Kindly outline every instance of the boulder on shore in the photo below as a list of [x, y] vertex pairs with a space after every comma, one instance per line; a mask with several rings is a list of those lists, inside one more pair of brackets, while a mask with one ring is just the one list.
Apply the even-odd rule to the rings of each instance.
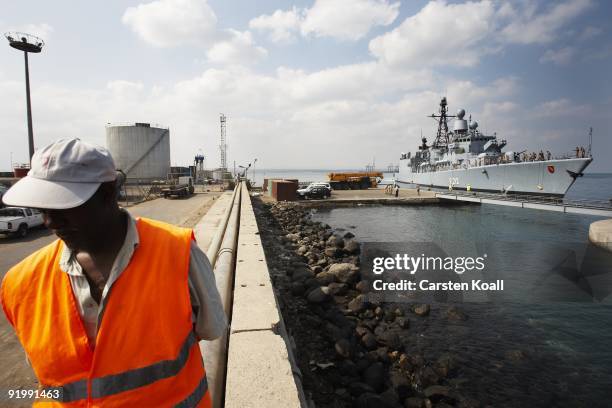
[[328, 272], [334, 275], [338, 282], [347, 283], [351, 283], [357, 280], [358, 276], [359, 269], [350, 263], [338, 263], [330, 266]]
[[366, 309], [367, 303], [366, 297], [362, 294], [360, 294], [348, 303], [348, 310], [354, 313], [358, 313]]
[[307, 300], [312, 303], [322, 303], [330, 299], [331, 295], [329, 294], [329, 290], [327, 287], [323, 286], [324, 287], [317, 287], [310, 291], [307, 296]]
[[344, 251], [349, 254], [358, 254], [360, 251], [360, 247], [359, 243], [352, 239], [348, 239], [347, 241], [345, 238], [344, 243]]
[[344, 243], [342, 239], [334, 235], [332, 235], [327, 239], [326, 244], [326, 246], [329, 247], [342, 248], [342, 247]]

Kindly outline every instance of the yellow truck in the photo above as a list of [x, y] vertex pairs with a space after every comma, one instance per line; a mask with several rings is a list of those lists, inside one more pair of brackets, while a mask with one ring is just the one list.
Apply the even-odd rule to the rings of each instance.
[[383, 172], [343, 172], [341, 173], [329, 173], [328, 176], [330, 185], [332, 189], [336, 190], [359, 189], [376, 188], [378, 184], [383, 177]]

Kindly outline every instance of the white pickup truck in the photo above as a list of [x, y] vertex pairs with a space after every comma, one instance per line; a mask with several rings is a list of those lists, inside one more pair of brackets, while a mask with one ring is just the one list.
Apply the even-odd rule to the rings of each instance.
[[43, 224], [43, 215], [38, 211], [30, 208], [12, 207], [8, 207], [0, 209], [0, 234], [14, 234], [21, 237], [25, 237], [28, 233], [29, 229], [42, 226]]

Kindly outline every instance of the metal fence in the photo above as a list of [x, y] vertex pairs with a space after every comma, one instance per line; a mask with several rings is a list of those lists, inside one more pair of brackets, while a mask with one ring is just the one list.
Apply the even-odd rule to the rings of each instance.
[[160, 185], [153, 184], [149, 181], [144, 181], [133, 179], [127, 179], [121, 188], [119, 195], [119, 200], [120, 204], [127, 206], [152, 199], [157, 198], [161, 187]]
[[[118, 199], [121, 206], [129, 206], [146, 201], [155, 199], [163, 196], [162, 189], [168, 185], [165, 181], [129, 179], [129, 177], [121, 187]], [[220, 183], [218, 184], [194, 184], [194, 189], [195, 193], [222, 192], [227, 188], [233, 187], [227, 183]]]

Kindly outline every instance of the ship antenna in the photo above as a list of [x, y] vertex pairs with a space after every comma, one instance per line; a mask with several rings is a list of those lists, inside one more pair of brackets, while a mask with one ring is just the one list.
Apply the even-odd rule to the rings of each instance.
[[588, 156], [591, 157], [592, 157], [592, 143], [593, 129], [594, 128], [590, 127], [589, 134], [589, 139]]
[[438, 120], [438, 128], [436, 138], [433, 144], [434, 147], [447, 147], [449, 142], [450, 142], [448, 132], [449, 132], [448, 127], [447, 119], [450, 117], [456, 117], [453, 115], [447, 115], [447, 102], [446, 97], [443, 97], [440, 103], [440, 115], [431, 114], [430, 117]]

